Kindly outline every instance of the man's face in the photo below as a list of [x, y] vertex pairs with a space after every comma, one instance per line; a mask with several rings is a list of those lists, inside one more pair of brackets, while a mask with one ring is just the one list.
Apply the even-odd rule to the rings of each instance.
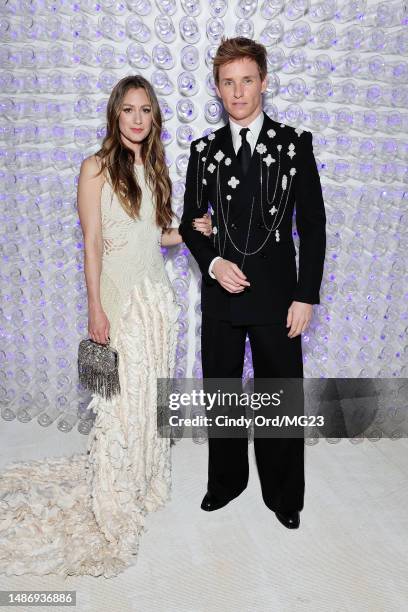
[[261, 94], [265, 91], [267, 83], [267, 76], [262, 82], [260, 77], [258, 67], [255, 61], [249, 58], [243, 58], [238, 60], [234, 60], [224, 65], [219, 67], [219, 82], [216, 88], [217, 95], [221, 98], [226, 112], [230, 115], [233, 120], [242, 125], [246, 125], [252, 121], [259, 113], [262, 109], [262, 98]]

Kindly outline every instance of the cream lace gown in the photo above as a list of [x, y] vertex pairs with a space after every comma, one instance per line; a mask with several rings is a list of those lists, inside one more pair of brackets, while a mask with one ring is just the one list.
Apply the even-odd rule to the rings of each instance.
[[94, 394], [90, 405], [96, 414], [96, 420], [88, 439], [87, 454], [36, 461], [11, 463], [0, 475], [0, 573], [11, 575], [25, 574], [102, 575], [108, 578], [114, 576], [136, 561], [140, 535], [144, 528], [146, 514], [161, 507], [169, 498], [171, 483], [170, 441], [157, 435], [156, 410], [156, 378], [173, 376], [179, 308], [165, 270], [159, 242], [161, 231], [155, 224], [155, 211], [151, 192], [144, 178], [144, 167], [135, 165], [143, 195], [140, 220], [132, 220], [122, 208], [109, 183], [104, 183], [101, 194], [101, 207], [104, 247], [101, 281], [101, 301], [110, 322], [111, 345], [119, 351], [119, 373], [122, 394], [108, 401]]

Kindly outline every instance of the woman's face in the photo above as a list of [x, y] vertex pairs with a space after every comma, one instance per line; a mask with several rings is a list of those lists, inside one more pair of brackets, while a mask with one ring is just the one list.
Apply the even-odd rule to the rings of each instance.
[[152, 124], [152, 109], [148, 97], [144, 88], [133, 88], [128, 90], [123, 99], [122, 106], [119, 117], [119, 129], [124, 143], [132, 149], [132, 144], [136, 145], [140, 143], [147, 137], [150, 132]]

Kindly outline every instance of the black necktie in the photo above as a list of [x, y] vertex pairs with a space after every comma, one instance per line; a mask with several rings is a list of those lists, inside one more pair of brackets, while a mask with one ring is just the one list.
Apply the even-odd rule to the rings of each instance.
[[246, 135], [250, 128], [242, 128], [239, 132], [241, 136], [242, 142], [240, 149], [238, 150], [237, 157], [239, 161], [244, 175], [245, 175], [248, 169], [251, 157], [251, 148], [249, 143], [247, 140]]

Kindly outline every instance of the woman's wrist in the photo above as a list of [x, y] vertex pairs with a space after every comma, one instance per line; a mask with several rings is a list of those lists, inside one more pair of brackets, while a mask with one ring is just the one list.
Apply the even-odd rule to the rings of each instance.
[[88, 311], [91, 312], [98, 312], [103, 310], [102, 305], [100, 301], [88, 301]]

